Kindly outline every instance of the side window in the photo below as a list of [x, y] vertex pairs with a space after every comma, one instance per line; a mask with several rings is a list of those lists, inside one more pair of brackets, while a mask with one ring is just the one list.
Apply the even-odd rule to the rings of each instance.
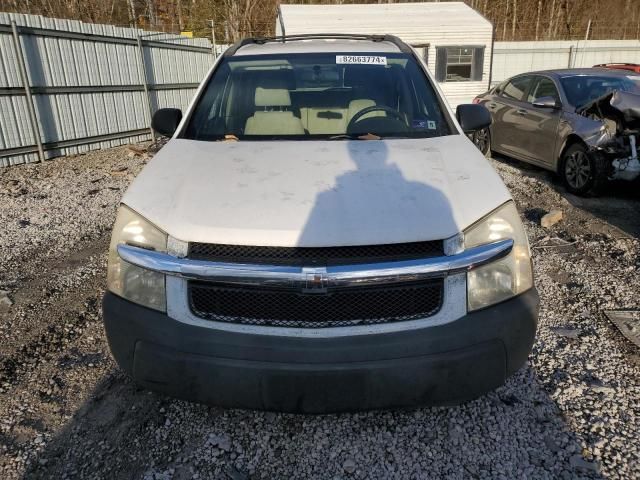
[[530, 91], [526, 100], [530, 103], [533, 103], [537, 99], [544, 97], [552, 97], [558, 100], [559, 98], [558, 92], [556, 87], [554, 83], [551, 79], [544, 77], [538, 77], [537, 82]]
[[229, 98], [229, 93], [228, 89], [230, 76], [230, 70], [227, 64], [222, 64], [207, 86], [202, 97], [193, 113], [185, 134], [189, 138], [198, 138], [207, 134], [212, 132], [217, 133], [226, 131], [225, 121], [229, 118], [222, 114], [225, 109], [225, 96]]
[[521, 77], [517, 77], [509, 81], [504, 88], [501, 95], [506, 98], [521, 101], [529, 88], [530, 84], [532, 83], [533, 77], [529, 76], [525, 76]]
[[482, 81], [484, 58], [484, 47], [464, 46], [451, 46], [449, 47], [436, 47], [436, 81], [443, 82], [478, 81]]
[[505, 81], [495, 86], [491, 92], [492, 94], [496, 95], [500, 95], [505, 88], [508, 82], [509, 81]]

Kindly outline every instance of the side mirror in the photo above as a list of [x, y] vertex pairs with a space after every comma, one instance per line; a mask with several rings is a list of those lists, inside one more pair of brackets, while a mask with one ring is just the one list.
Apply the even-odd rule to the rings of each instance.
[[180, 109], [170, 108], [162, 108], [155, 112], [152, 118], [151, 126], [157, 133], [164, 136], [171, 137], [175, 132], [182, 118], [182, 113]]
[[540, 97], [535, 99], [532, 103], [533, 106], [539, 108], [545, 108], [556, 109], [560, 108], [560, 103], [555, 97], [549, 96]]
[[490, 112], [484, 105], [478, 104], [463, 104], [457, 106], [456, 113], [457, 118], [462, 130], [466, 133], [471, 133], [485, 128], [491, 125], [492, 121]]

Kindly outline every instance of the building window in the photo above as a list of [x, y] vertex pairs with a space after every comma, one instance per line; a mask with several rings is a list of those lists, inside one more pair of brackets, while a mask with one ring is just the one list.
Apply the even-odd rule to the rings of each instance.
[[465, 46], [436, 47], [436, 79], [441, 82], [481, 81], [484, 59], [484, 47]]
[[465, 47], [450, 47], [446, 49], [447, 56], [446, 73], [445, 81], [470, 81], [472, 76], [473, 54], [473, 49]]

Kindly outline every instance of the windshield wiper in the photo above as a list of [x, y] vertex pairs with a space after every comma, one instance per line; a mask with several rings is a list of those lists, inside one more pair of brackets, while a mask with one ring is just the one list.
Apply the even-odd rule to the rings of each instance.
[[330, 140], [356, 140], [358, 136], [346, 134], [337, 134], [339, 135], [335, 135], [328, 138]]

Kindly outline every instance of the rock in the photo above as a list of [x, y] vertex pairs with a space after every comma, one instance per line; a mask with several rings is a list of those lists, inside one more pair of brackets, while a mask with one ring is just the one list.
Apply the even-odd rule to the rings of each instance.
[[574, 339], [578, 339], [580, 334], [580, 331], [576, 329], [569, 327], [555, 327], [551, 329], [551, 330], [558, 335], [567, 338]]
[[549, 277], [556, 282], [563, 285], [567, 284], [571, 282], [571, 277], [565, 270], [559, 269], [557, 269], [550, 272], [549, 273]]
[[462, 439], [464, 436], [464, 432], [461, 428], [456, 426], [457, 427], [450, 428], [449, 431], [449, 435], [450, 439], [454, 441], [458, 441]]
[[343, 467], [344, 471], [350, 474], [354, 472], [356, 468], [356, 464], [354, 460], [350, 458], [348, 460], [347, 458], [343, 464]]
[[124, 166], [122, 166], [114, 169], [110, 172], [112, 176], [124, 176], [128, 175], [128, 167]]
[[534, 409], [536, 418], [538, 422], [542, 423], [546, 423], [550, 421], [550, 418], [548, 413], [544, 407], [540, 406], [536, 406]]
[[580, 455], [575, 455], [570, 458], [570, 464], [572, 468], [575, 471], [587, 473], [592, 472], [596, 473], [600, 471], [600, 466], [597, 462], [593, 462], [586, 460]]
[[541, 226], [545, 228], [549, 228], [559, 222], [563, 219], [563, 210], [552, 210], [541, 218]]
[[516, 396], [512, 394], [507, 394], [509, 395], [501, 396], [499, 397], [502, 402], [503, 403], [508, 406], [513, 406], [520, 403], [520, 399]]
[[227, 452], [231, 451], [231, 442], [230, 438], [226, 435], [222, 435], [210, 434], [207, 440], [207, 443], [214, 447], [218, 447], [221, 450]]
[[7, 186], [6, 189], [7, 192], [14, 197], [17, 197], [28, 193], [28, 189], [22, 184], [17, 180], [11, 180]]
[[612, 387], [604, 385], [595, 385], [590, 387], [592, 391], [599, 393], [606, 393], [604, 394], [611, 393], [615, 393], [616, 390]]
[[222, 450], [228, 453], [231, 449], [231, 443], [228, 437], [224, 436], [226, 437], [222, 438], [218, 444], [218, 447]]
[[131, 157], [140, 156], [146, 154], [146, 149], [132, 145], [128, 145], [127, 147], [128, 153], [128, 157], [133, 158]]
[[4, 306], [9, 307], [13, 305], [13, 301], [9, 298], [9, 292], [5, 290], [0, 290], [0, 306]]
[[549, 450], [555, 453], [559, 452], [561, 449], [556, 441], [553, 437], [547, 436], [544, 439], [545, 444]]
[[225, 472], [227, 476], [230, 480], [248, 480], [249, 476], [233, 467], [229, 467]]

